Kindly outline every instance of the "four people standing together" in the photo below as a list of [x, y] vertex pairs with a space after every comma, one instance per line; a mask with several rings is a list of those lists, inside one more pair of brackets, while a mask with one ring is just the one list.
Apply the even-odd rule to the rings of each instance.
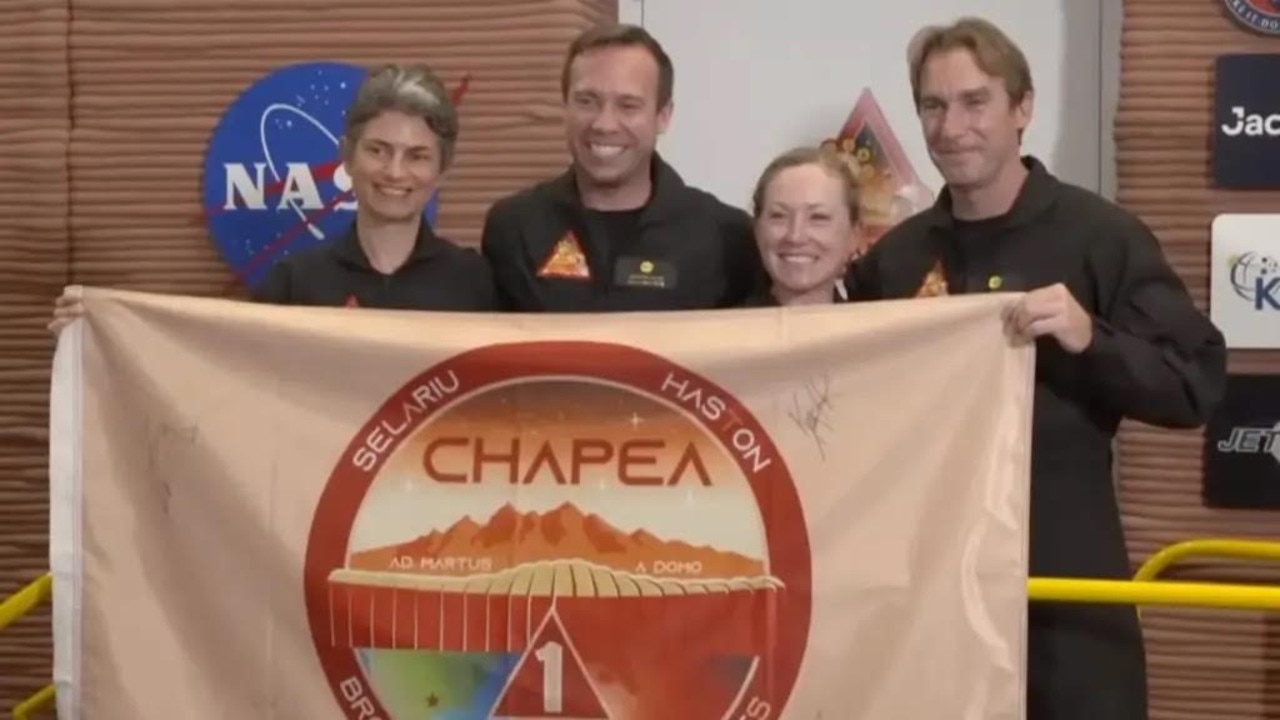
[[[1035, 88], [1023, 52], [996, 27], [980, 19], [924, 30], [913, 47], [910, 69], [913, 96], [930, 156], [946, 183], [935, 205], [895, 226], [856, 262], [860, 200], [857, 180], [846, 163], [818, 148], [795, 148], [772, 161], [759, 178], [749, 215], [688, 184], [655, 150], [672, 116], [673, 64], [659, 44], [641, 27], [609, 26], [589, 30], [571, 44], [562, 71], [566, 139], [572, 162], [565, 173], [498, 201], [488, 211], [479, 253], [437, 237], [423, 221], [423, 210], [452, 162], [459, 121], [442, 85], [427, 69], [387, 67], [369, 75], [350, 112], [341, 151], [358, 200], [357, 218], [346, 238], [284, 259], [254, 295], [272, 303], [468, 311], [557, 312], [657, 311], [809, 304], [997, 291], [1024, 292], [1006, 313], [1011, 338], [1038, 344], [1032, 456], [1031, 571], [1037, 575], [1124, 578], [1129, 568], [1112, 479], [1111, 442], [1122, 417], [1174, 428], [1203, 424], [1225, 390], [1225, 351], [1222, 336], [1192, 302], [1149, 229], [1135, 216], [1097, 195], [1057, 180], [1039, 160], [1021, 153], [1021, 136], [1033, 117]], [[1139, 720], [1147, 717], [1144, 649], [1135, 610], [1123, 607], [1037, 605], [1030, 610], [1027, 716], [1033, 720]], [[54, 330], [82, 311], [70, 292], [55, 308]]]

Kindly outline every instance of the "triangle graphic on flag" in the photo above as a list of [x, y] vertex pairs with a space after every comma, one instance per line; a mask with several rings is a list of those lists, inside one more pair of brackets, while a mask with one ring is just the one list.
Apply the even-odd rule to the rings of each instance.
[[550, 720], [560, 718], [578, 720], [611, 720], [612, 716], [608, 711], [553, 605], [546, 615], [528, 647], [513, 671], [488, 717], [509, 720]]

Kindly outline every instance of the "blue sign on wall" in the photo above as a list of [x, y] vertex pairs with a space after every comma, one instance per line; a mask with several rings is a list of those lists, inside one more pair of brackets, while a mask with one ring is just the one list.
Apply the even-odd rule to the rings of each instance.
[[1243, 189], [1280, 189], [1280, 54], [1244, 54], [1218, 57], [1216, 64], [1215, 123], [1213, 149], [1213, 172], [1215, 184], [1220, 188]]
[[[356, 202], [350, 192], [352, 183], [340, 164], [339, 142], [344, 132], [346, 112], [367, 72], [360, 66], [326, 62], [286, 66], [259, 79], [228, 107], [214, 131], [205, 160], [203, 193], [204, 213], [209, 234], [225, 262], [242, 282], [252, 287], [284, 256], [344, 236], [353, 221]], [[438, 194], [426, 208], [426, 222], [434, 223]]]

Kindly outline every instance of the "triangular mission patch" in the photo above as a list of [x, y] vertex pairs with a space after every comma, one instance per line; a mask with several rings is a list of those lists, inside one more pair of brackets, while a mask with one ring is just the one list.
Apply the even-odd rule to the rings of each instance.
[[585, 280], [590, 278], [590, 272], [586, 257], [575, 234], [571, 230], [562, 239], [557, 242], [537, 273], [538, 277], [551, 278], [549, 277]]

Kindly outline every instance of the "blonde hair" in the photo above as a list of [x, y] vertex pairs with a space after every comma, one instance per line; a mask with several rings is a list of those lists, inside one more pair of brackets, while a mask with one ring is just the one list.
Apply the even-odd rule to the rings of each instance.
[[447, 169], [451, 163], [459, 131], [458, 115], [449, 95], [440, 79], [430, 68], [420, 65], [393, 65], [384, 65], [370, 73], [359, 88], [356, 98], [347, 112], [345, 138], [353, 146], [359, 139], [366, 125], [384, 112], [398, 111], [411, 116], [422, 118], [439, 139], [441, 156], [440, 160], [441, 170]]
[[844, 191], [843, 195], [849, 214], [850, 223], [856, 226], [860, 219], [861, 197], [860, 182], [848, 160], [835, 150], [819, 147], [804, 146], [791, 149], [774, 158], [766, 167], [758, 179], [752, 197], [752, 216], [757, 219], [761, 216], [768, 187], [781, 171], [791, 168], [809, 165], [817, 165], [841, 181]]
[[924, 64], [934, 54], [960, 49], [969, 51], [980, 69], [988, 75], [1002, 79], [1013, 104], [1019, 103], [1034, 89], [1029, 65], [1022, 50], [998, 27], [984, 18], [966, 17], [946, 26], [929, 26], [920, 31], [911, 42], [908, 52], [911, 84], [915, 105], [919, 108], [921, 97], [920, 83]]

